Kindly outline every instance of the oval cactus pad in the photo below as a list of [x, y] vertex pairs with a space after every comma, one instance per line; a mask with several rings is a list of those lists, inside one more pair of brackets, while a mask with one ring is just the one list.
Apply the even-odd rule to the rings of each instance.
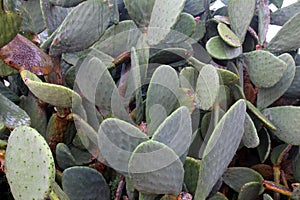
[[45, 140], [35, 129], [25, 126], [19, 126], [12, 131], [10, 136], [8, 140], [8, 144], [6, 153], [5, 162], [6, 175], [13, 195], [15, 199], [19, 200], [30, 199], [43, 199], [48, 196], [51, 190], [51, 186], [54, 181], [55, 175], [55, 171], [54, 160], [50, 149]]

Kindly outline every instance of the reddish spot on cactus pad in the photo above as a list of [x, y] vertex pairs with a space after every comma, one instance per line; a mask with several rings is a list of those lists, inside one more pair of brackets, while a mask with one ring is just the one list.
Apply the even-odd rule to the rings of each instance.
[[19, 34], [8, 44], [0, 49], [0, 59], [4, 61], [7, 65], [15, 69], [20, 70], [26, 69], [38, 75], [45, 75], [49, 74], [52, 70], [52, 62], [50, 57], [29, 40], [21, 35]]

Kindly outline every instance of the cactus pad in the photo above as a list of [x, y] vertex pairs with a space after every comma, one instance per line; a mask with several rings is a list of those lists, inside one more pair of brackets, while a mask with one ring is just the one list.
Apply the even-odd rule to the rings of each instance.
[[291, 85], [294, 78], [296, 69], [295, 62], [293, 58], [290, 54], [286, 53], [281, 55], [277, 58], [279, 58], [284, 61], [287, 65], [287, 69], [284, 73], [281, 79], [273, 86], [269, 88], [261, 88], [258, 90], [257, 99], [257, 107], [261, 109], [267, 107], [283, 95], [288, 89]]
[[5, 125], [6, 126], [10, 128], [14, 128], [18, 126], [25, 125], [30, 125], [30, 118], [26, 112], [18, 106], [8, 99], [3, 95], [0, 92], [0, 121], [2, 121]]
[[206, 45], [207, 52], [213, 57], [217, 59], [222, 60], [232, 59], [238, 57], [242, 52], [242, 48], [240, 47], [235, 48], [230, 46], [223, 41], [220, 36], [217, 36], [210, 38]]
[[21, 15], [16, 12], [4, 12], [4, 11], [1, 4], [0, 7], [0, 48], [1, 48], [7, 44], [17, 35], [20, 30], [22, 19]]
[[67, 7], [74, 7], [80, 3], [86, 0], [50, 0], [51, 3], [56, 6]]
[[134, 187], [139, 191], [144, 193], [157, 194], [171, 194], [178, 195], [181, 190], [184, 177], [184, 171], [182, 163], [172, 149], [161, 143], [151, 140], [149, 140], [140, 144], [134, 151], [130, 159], [128, 167], [131, 180]]
[[[162, 0], [158, 1], [155, 1], [151, 15], [150, 21], [148, 29], [148, 40], [150, 45], [155, 45], [162, 41], [169, 33], [179, 18], [180, 14], [184, 8], [185, 0]], [[165, 13], [162, 16], [161, 13]], [[169, 6], [172, 5], [171, 7]]]
[[140, 28], [145, 28], [148, 26], [149, 26], [151, 15], [153, 9], [154, 3], [155, 5], [155, 0], [144, 1], [136, 0], [124, 0], [124, 3], [129, 15], [131, 15], [130, 16]]
[[148, 137], [136, 127], [124, 121], [117, 119], [105, 119], [101, 124], [98, 131], [98, 143], [101, 154], [108, 164], [116, 170], [127, 176], [128, 170], [128, 165], [129, 159], [132, 153], [137, 146], [144, 141], [148, 140]]
[[100, 173], [94, 169], [87, 167], [79, 167], [75, 166], [77, 167], [72, 167], [67, 169], [63, 172], [62, 183], [63, 189], [70, 199], [74, 200], [87, 199], [104, 200], [108, 200], [110, 199], [110, 195], [109, 188], [104, 178], [101, 173]]
[[287, 64], [282, 60], [276, 57], [272, 54], [266, 51], [262, 50], [258, 50], [247, 53], [244, 54], [246, 58], [245, 57], [246, 68], [251, 80], [257, 87], [262, 88], [268, 88], [274, 86], [282, 77], [287, 68]]
[[179, 86], [179, 80], [176, 71], [168, 65], [162, 65], [156, 69], [150, 81], [149, 87], [147, 92], [146, 107], [146, 119], [148, 126], [148, 135], [152, 135], [157, 128], [172, 111], [173, 111], [177, 101], [177, 97]]
[[197, 106], [200, 108], [204, 110], [208, 110], [212, 107], [215, 102], [218, 95], [220, 86], [218, 73], [215, 67], [211, 65], [206, 65], [200, 70], [199, 75], [197, 81], [196, 91], [196, 95], [197, 99], [196, 98]]
[[244, 145], [248, 148], [253, 148], [258, 146], [260, 141], [259, 140], [258, 134], [254, 123], [249, 115], [246, 113], [244, 128], [244, 134], [242, 140]]
[[257, 199], [259, 195], [259, 191], [261, 187], [261, 184], [256, 182], [249, 182], [242, 186], [241, 191], [240, 191], [238, 196], [238, 200], [250, 200]]
[[240, 47], [241, 45], [241, 43], [239, 39], [231, 30], [227, 25], [223, 23], [219, 23], [217, 27], [218, 31], [218, 32], [220, 36], [223, 40], [225, 42], [229, 45], [233, 47]]
[[262, 185], [263, 177], [257, 172], [252, 169], [244, 167], [231, 167], [233, 168], [229, 168], [223, 175], [223, 178], [224, 182], [237, 192], [240, 192], [244, 184], [248, 183], [249, 182], [255, 182], [260, 184], [259, 192], [262, 193], [264, 189]]
[[92, 45], [96, 41], [98, 40], [108, 26], [110, 21], [110, 17], [112, 13], [108, 1], [102, 1], [88, 0], [75, 7], [68, 15], [58, 29], [57, 33], [51, 45], [50, 50], [50, 55], [58, 55], [65, 52], [74, 52], [82, 50]]
[[282, 28], [274, 37], [269, 43], [267, 46], [267, 50], [274, 52], [285, 52], [289, 51], [294, 50], [300, 47], [300, 36], [298, 33], [300, 30], [300, 13], [298, 13], [295, 15], [284, 24]]
[[199, 173], [197, 188], [195, 196], [195, 199], [205, 199], [209, 194], [215, 184], [221, 176], [231, 161], [241, 141], [243, 135], [244, 123], [246, 111], [246, 105], [244, 100], [238, 100], [225, 114], [218, 123], [206, 145], [203, 155], [202, 164]]
[[228, 3], [228, 13], [231, 26], [231, 27], [233, 31], [239, 38], [243, 44], [244, 40], [246, 33], [251, 21], [255, 11], [256, 4], [256, 0], [229, 0]]
[[300, 145], [300, 130], [298, 121], [300, 114], [300, 108], [295, 106], [278, 106], [280, 107], [269, 108], [264, 110], [263, 113], [268, 116], [268, 119], [276, 126], [277, 130], [272, 130], [272, 131], [276, 137], [277, 137], [281, 140], [287, 143], [287, 144]]
[[190, 157], [187, 157], [185, 162], [184, 165], [184, 183], [185, 183], [189, 193], [190, 193], [193, 195], [194, 195], [196, 190], [197, 184], [197, 179], [194, 177], [198, 177], [201, 163], [201, 161]]
[[100, 38], [92, 47], [92, 48], [96, 50], [101, 51], [115, 58], [121, 54], [125, 52], [130, 52], [131, 48], [131, 47], [136, 46], [138, 40], [141, 36], [142, 32], [140, 30], [132, 20], [124, 20], [126, 21], [121, 21], [121, 22], [108, 28]]
[[175, 111], [169, 116], [167, 117], [163, 123], [159, 126], [155, 132], [152, 137], [153, 140], [160, 142], [166, 145], [172, 149], [179, 157], [183, 156], [184, 161], [186, 155], [192, 139], [192, 134], [191, 119], [188, 108], [184, 106], [182, 106]]
[[51, 190], [51, 186], [54, 181], [55, 173], [54, 158], [53, 160], [52, 154], [49, 147], [43, 137], [35, 130], [29, 127], [23, 126], [19, 126], [12, 132], [9, 138], [8, 143], [5, 160], [6, 175], [9, 183], [10, 187], [15, 199], [21, 199], [19, 200], [30, 199], [43, 199], [47, 197]]
[[35, 81], [28, 78], [24, 78], [23, 80], [33, 94], [43, 101], [58, 107], [69, 107], [76, 106], [81, 104], [81, 98], [78, 93], [77, 93], [70, 89], [66, 87], [59, 85], [47, 83]]

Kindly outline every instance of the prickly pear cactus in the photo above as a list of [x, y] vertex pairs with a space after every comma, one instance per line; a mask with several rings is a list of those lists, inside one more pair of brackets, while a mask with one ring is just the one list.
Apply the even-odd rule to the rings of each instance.
[[108, 186], [104, 178], [101, 173], [100, 173], [94, 169], [87, 167], [72, 167], [67, 169], [63, 172], [62, 183], [63, 189], [66, 193], [70, 199], [85, 199], [108, 200], [110, 199], [110, 195]]
[[[184, 176], [184, 172], [182, 163], [179, 158], [174, 152], [174, 151], [162, 143], [150, 140], [142, 143], [137, 147], [130, 158], [128, 166], [130, 178], [132, 183], [134, 187], [140, 191], [145, 193], [156, 194], [172, 194], [177, 195], [180, 193], [183, 181]], [[161, 157], [162, 154], [165, 157]]]
[[49, 147], [46, 142], [44, 138], [35, 130], [29, 127], [25, 126], [19, 126], [13, 130], [10, 136], [8, 142], [5, 159], [5, 163], [6, 175], [13, 195], [15, 199], [42, 199], [47, 198], [49, 194], [55, 177], [55, 166], [53, 157]]

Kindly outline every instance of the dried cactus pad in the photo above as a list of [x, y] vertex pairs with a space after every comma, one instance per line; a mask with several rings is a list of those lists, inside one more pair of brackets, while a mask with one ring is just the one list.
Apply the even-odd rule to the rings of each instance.
[[53, 65], [50, 56], [45, 53], [29, 40], [22, 35], [18, 34], [9, 44], [4, 47], [0, 49], [0, 58], [8, 65], [13, 68], [18, 70], [25, 69], [30, 71], [38, 75], [45, 75], [49, 74], [52, 70]]
[[44, 138], [34, 129], [30, 127], [24, 126], [19, 126], [12, 131], [10, 136], [8, 140], [8, 143], [5, 160], [5, 166], [7, 179], [11, 189], [13, 195], [16, 200], [33, 199], [43, 199], [48, 196], [51, 190], [51, 186], [54, 181], [55, 175], [55, 171], [54, 160], [51, 151]]

